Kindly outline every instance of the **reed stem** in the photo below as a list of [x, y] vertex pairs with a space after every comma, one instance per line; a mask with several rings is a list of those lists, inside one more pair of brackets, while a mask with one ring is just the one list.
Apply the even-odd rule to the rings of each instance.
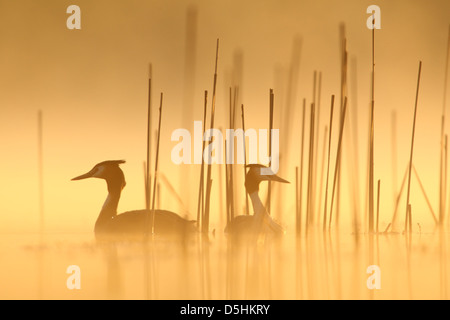
[[395, 206], [393, 216], [391, 222], [387, 228], [385, 232], [387, 232], [390, 226], [394, 227], [396, 222], [397, 218], [398, 207], [400, 202], [401, 196], [403, 192], [405, 185], [408, 172], [409, 165], [408, 165], [405, 170], [405, 172], [403, 176], [401, 185], [395, 200]]
[[312, 221], [312, 214], [313, 216], [312, 207], [312, 201], [313, 179], [313, 170], [314, 140], [314, 134], [315, 112], [315, 108], [314, 103], [311, 104], [310, 123], [310, 130], [309, 153], [308, 176], [307, 202], [306, 223], [306, 229], [307, 233]]
[[[313, 207], [314, 212], [317, 212], [317, 221], [320, 221], [320, 200], [321, 183], [318, 183], [317, 179], [319, 166], [319, 154], [320, 132], [320, 104], [321, 100], [320, 98], [321, 94], [322, 78], [322, 72], [318, 72], [317, 94], [317, 98], [315, 102], [316, 110], [316, 123], [315, 144], [316, 142], [315, 149], [315, 153], [314, 157], [316, 165], [314, 168], [314, 184], [315, 186], [313, 199], [314, 209]], [[318, 200], [319, 204], [316, 210], [316, 204]], [[316, 188], [319, 187], [319, 189]]]
[[[269, 150], [268, 152], [270, 161], [269, 163], [269, 167], [271, 166], [272, 156], [272, 136], [273, 122], [274, 102], [274, 94], [273, 89], [270, 89], [269, 98]], [[269, 179], [268, 184], [268, 192], [267, 207], [267, 211], [270, 216], [271, 208], [271, 182]]]
[[327, 221], [327, 211], [328, 193], [329, 171], [330, 167], [331, 145], [331, 140], [332, 130], [334, 103], [335, 97], [333, 94], [331, 97], [331, 103], [330, 116], [329, 127], [328, 146], [327, 167], [326, 179], [325, 190], [325, 194], [323, 220], [323, 230], [325, 233]]
[[[233, 164], [235, 160], [234, 155], [236, 154], [235, 150], [235, 143], [232, 144], [233, 148], [232, 152], [233, 156], [232, 163], [229, 164], [229, 170], [228, 168], [229, 176], [229, 187], [230, 205], [230, 209], [231, 219], [233, 219], [235, 215], [235, 210], [234, 187], [234, 175]], [[236, 91], [237, 93], [236, 87], [233, 95], [233, 89], [230, 86], [229, 91], [229, 128], [235, 130], [235, 107], [237, 96]]]
[[369, 136], [370, 141], [369, 146], [369, 233], [374, 233], [374, 189], [373, 191], [374, 183], [374, 104], [375, 106], [374, 98], [375, 74], [374, 76], [375, 64], [375, 18], [373, 19], [372, 36], [372, 70], [371, 77], [372, 75], [371, 88], [371, 98], [370, 121], [370, 132]]
[[321, 163], [320, 176], [320, 180], [318, 202], [318, 224], [320, 224], [321, 215], [322, 209], [322, 201], [323, 183], [325, 167], [326, 151], [328, 136], [328, 126], [325, 126], [323, 138], [322, 152]]
[[[202, 221], [202, 233], [208, 233], [209, 229], [210, 209], [210, 202], [211, 182], [212, 184], [211, 175], [211, 168], [212, 170], [211, 164], [208, 164], [207, 177], [206, 194], [205, 211], [204, 218]], [[216, 97], [217, 75], [218, 58], [219, 46], [219, 39], [217, 39], [216, 49], [215, 70], [213, 84], [212, 108], [211, 113], [211, 123], [210, 128], [213, 129], [214, 127], [215, 105]], [[209, 153], [211, 153], [212, 141], [208, 148], [210, 148]]]
[[339, 169], [341, 159], [342, 147], [342, 141], [345, 118], [347, 106], [347, 99], [345, 96], [344, 102], [341, 119], [339, 137], [337, 153], [336, 160], [335, 170], [332, 195], [330, 208], [329, 225], [329, 229], [331, 229], [331, 225], [333, 213], [333, 208], [335, 191], [336, 187]]
[[[340, 30], [341, 34], [341, 79], [340, 112], [340, 117], [343, 118], [343, 107], [344, 101], [347, 96], [347, 68], [348, 62], [347, 64], [348, 59], [347, 44], [347, 40], [345, 34], [345, 26], [343, 23]], [[336, 196], [336, 225], [338, 225], [340, 216], [340, 211], [341, 205], [340, 207], [341, 197], [340, 195], [341, 191], [341, 174], [342, 170], [341, 165], [341, 158], [338, 165], [337, 185]]]
[[150, 64], [149, 68], [148, 91], [148, 97], [147, 120], [147, 145], [146, 160], [145, 179], [146, 187], [145, 185], [146, 197], [146, 210], [150, 209], [151, 180], [150, 173], [151, 151], [151, 111], [152, 79], [152, 65]]
[[439, 198], [439, 225], [442, 227], [444, 223], [445, 214], [446, 198], [446, 192], [445, 188], [447, 176], [443, 177], [444, 169], [445, 164], [443, 163], [444, 159], [444, 150], [445, 128], [444, 130], [445, 122], [445, 113], [447, 93], [448, 73], [450, 54], [450, 25], [449, 27], [447, 45], [446, 59], [445, 64], [444, 86], [443, 95], [443, 101], [441, 123], [441, 134], [440, 157], [440, 161]]
[[152, 234], [156, 233], [155, 232], [155, 211], [156, 191], [157, 177], [158, 173], [159, 153], [160, 140], [161, 128], [162, 111], [163, 99], [163, 94], [161, 91], [160, 97], [159, 118], [158, 126], [157, 143], [156, 148], [155, 165], [154, 176], [153, 187], [152, 204], [151, 208], [152, 218], [151, 226]]
[[[244, 106], [242, 103], [241, 108], [242, 125], [243, 131], [243, 141], [244, 161], [244, 180], [245, 182], [246, 172], [246, 168], [247, 164], [246, 157], [246, 145], [245, 126]], [[249, 215], [249, 206], [248, 195], [244, 187], [245, 197], [245, 209], [246, 215]]]
[[302, 207], [303, 201], [302, 203], [303, 195], [303, 175], [304, 147], [304, 143], [305, 123], [306, 101], [307, 100], [303, 99], [302, 124], [301, 143], [300, 162], [299, 193], [299, 213], [300, 219], [297, 220], [297, 228], [295, 228], [301, 232], [302, 222], [301, 218], [302, 214]]
[[207, 104], [207, 97], [208, 93], [205, 89], [204, 94], [204, 102], [203, 119], [202, 142], [202, 152], [201, 167], [198, 198], [197, 211], [197, 227], [200, 227], [202, 222], [202, 218], [204, 214], [204, 160], [203, 151], [205, 148], [205, 140], [203, 139], [206, 128], [206, 124]]
[[406, 215], [408, 215], [408, 207], [410, 204], [409, 199], [410, 201], [410, 190], [411, 178], [411, 174], [413, 163], [413, 156], [414, 142], [415, 132], [416, 118], [417, 112], [418, 98], [420, 82], [421, 71], [422, 65], [422, 61], [420, 61], [419, 64], [416, 93], [415, 102], [413, 121], [412, 133], [411, 142], [411, 146], [409, 164], [408, 183], [407, 187], [406, 204]]

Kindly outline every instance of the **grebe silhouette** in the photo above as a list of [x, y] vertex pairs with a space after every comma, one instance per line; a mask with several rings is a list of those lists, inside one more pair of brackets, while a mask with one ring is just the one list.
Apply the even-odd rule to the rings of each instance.
[[268, 175], [261, 175], [261, 169], [266, 167], [259, 164], [250, 164], [246, 166], [250, 169], [249, 170], [246, 175], [245, 180], [245, 188], [250, 197], [254, 211], [254, 215], [243, 215], [237, 216], [230, 221], [225, 230], [225, 232], [232, 234], [259, 233], [268, 233], [283, 234], [285, 233], [284, 229], [271, 218], [259, 197], [259, 186], [262, 181], [275, 181], [285, 183], [289, 183], [288, 181], [281, 178], [274, 174]]
[[[122, 191], [126, 184], [124, 174], [119, 165], [126, 162], [123, 160], [109, 160], [97, 164], [88, 172], [71, 180], [80, 180], [88, 178], [98, 178], [106, 180], [108, 191], [108, 195], [96, 221], [94, 231], [96, 235], [129, 234], [139, 234], [143, 235], [147, 232], [151, 232], [150, 222], [152, 221], [151, 210], [142, 210], [128, 211], [117, 215], [117, 209]], [[183, 234], [196, 231], [194, 221], [190, 221], [183, 218], [173, 212], [165, 210], [154, 210], [154, 230], [155, 234]]]

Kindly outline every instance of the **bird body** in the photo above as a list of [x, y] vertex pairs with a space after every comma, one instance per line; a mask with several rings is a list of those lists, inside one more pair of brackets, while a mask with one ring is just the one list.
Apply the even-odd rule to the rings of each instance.
[[154, 220], [154, 232], [157, 234], [182, 234], [196, 231], [194, 221], [190, 221], [181, 217], [173, 212], [165, 210], [136, 210], [117, 214], [117, 209], [122, 191], [126, 184], [123, 172], [118, 165], [126, 162], [123, 160], [112, 160], [99, 163], [92, 170], [87, 173], [72, 179], [73, 180], [79, 180], [89, 178], [98, 178], [103, 179], [107, 182], [108, 194], [95, 224], [94, 231], [96, 235], [138, 234], [143, 235], [151, 232], [151, 224]]
[[[151, 232], [149, 224], [152, 222], [152, 210], [147, 210], [135, 210], [122, 213], [112, 217], [105, 221], [97, 222], [94, 229], [95, 233], [114, 233], [131, 234]], [[181, 234], [187, 232], [195, 231], [194, 221], [189, 221], [181, 217], [175, 213], [167, 210], [154, 210], [155, 218], [155, 233], [162, 234]]]

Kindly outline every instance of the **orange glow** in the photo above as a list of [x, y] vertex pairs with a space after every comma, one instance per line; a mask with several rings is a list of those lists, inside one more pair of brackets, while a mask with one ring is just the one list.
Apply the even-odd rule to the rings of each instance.
[[[344, 25], [348, 53], [347, 92], [349, 102], [344, 130], [341, 171], [339, 231], [353, 232], [353, 212], [359, 216], [358, 232], [367, 232], [366, 198], [371, 78], [371, 31], [366, 28], [367, 8], [373, 1], [226, 0], [162, 1], [48, 1], [44, 4], [30, 0], [0, 1], [0, 145], [2, 149], [0, 219], [0, 233], [31, 233], [39, 231], [38, 109], [43, 113], [44, 230], [49, 233], [90, 233], [107, 194], [105, 182], [98, 180], [75, 182], [69, 180], [105, 160], [125, 159], [122, 169], [127, 183], [119, 204], [118, 212], [145, 208], [143, 163], [146, 157], [148, 66], [152, 64], [152, 172], [154, 167], [155, 143], [160, 92], [164, 93], [159, 164], [159, 208], [187, 214], [187, 219], [196, 220], [200, 165], [176, 165], [171, 160], [171, 150], [178, 143], [170, 140], [172, 132], [179, 128], [193, 129], [193, 121], [203, 121], [203, 91], [208, 90], [207, 129], [210, 121], [216, 38], [220, 39], [216, 102], [215, 127], [224, 131], [229, 125], [229, 88], [237, 88], [235, 127], [242, 128], [240, 106], [245, 105], [245, 128], [269, 129], [269, 89], [275, 90], [274, 127], [280, 130], [280, 176], [291, 184], [272, 184], [272, 215], [292, 236], [295, 232], [296, 185], [295, 169], [300, 163], [302, 100], [306, 102], [302, 213], [305, 218], [308, 161], [310, 105], [313, 101], [313, 71], [321, 72], [321, 83], [317, 148], [314, 201], [314, 224], [321, 226], [324, 194], [327, 145], [324, 145], [324, 129], [328, 126], [331, 94], [336, 96], [330, 158], [329, 197], [330, 202], [338, 139], [341, 80], [340, 47], [340, 26]], [[375, 138], [374, 179], [381, 182], [379, 230], [384, 231], [392, 219], [396, 196], [409, 160], [418, 62], [423, 61], [417, 116], [413, 161], [435, 215], [439, 217], [439, 181], [441, 120], [443, 105], [447, 40], [450, 21], [450, 2], [446, 0], [391, 1], [380, 0], [376, 3], [381, 9], [381, 29], [375, 31]], [[222, 234], [226, 224], [225, 165], [213, 165], [210, 231]], [[410, 198], [414, 232], [434, 232], [435, 224], [418, 181], [413, 173]], [[245, 213], [244, 169], [242, 165], [233, 165], [236, 215]], [[81, 7], [81, 30], [68, 30], [66, 9], [71, 3]], [[398, 231], [402, 232], [407, 201], [403, 194], [398, 205]], [[449, 97], [447, 93], [445, 135], [450, 131]], [[445, 219], [450, 222], [448, 190], [447, 186]], [[261, 199], [265, 202], [268, 187], [265, 183], [260, 190]], [[280, 291], [280, 296], [287, 299], [291, 295]], [[392, 125], [394, 112], [396, 121], [395, 134]]]

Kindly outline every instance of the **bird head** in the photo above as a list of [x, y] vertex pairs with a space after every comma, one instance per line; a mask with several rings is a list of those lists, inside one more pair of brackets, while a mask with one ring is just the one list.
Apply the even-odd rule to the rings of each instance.
[[249, 164], [245, 167], [249, 168], [249, 169], [246, 175], [245, 182], [245, 186], [248, 193], [253, 193], [251, 192], [259, 191], [259, 185], [261, 181], [275, 181], [283, 183], [291, 183], [286, 180], [281, 178], [274, 173], [270, 174], [262, 174], [262, 168], [269, 168], [265, 166], [258, 164]]
[[115, 186], [116, 187], [120, 187], [120, 191], [124, 188], [126, 184], [123, 172], [118, 165], [125, 163], [125, 160], [107, 160], [109, 161], [104, 161], [95, 165], [90, 171], [84, 174], [71, 179], [72, 181], [85, 179], [88, 178], [98, 178], [106, 180], [108, 184], [108, 188]]

